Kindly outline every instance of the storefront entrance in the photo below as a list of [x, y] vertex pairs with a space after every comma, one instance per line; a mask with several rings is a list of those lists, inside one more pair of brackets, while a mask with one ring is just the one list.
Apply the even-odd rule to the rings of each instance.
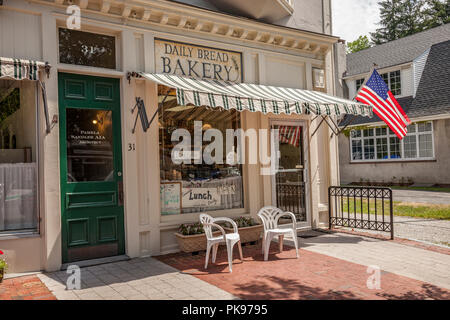
[[283, 210], [294, 213], [297, 219], [297, 228], [310, 227], [310, 221], [307, 209], [306, 194], [307, 190], [306, 185], [307, 165], [306, 167], [307, 151], [305, 145], [305, 126], [300, 122], [281, 122], [275, 121], [271, 123], [271, 130], [278, 130], [278, 135], [275, 135], [275, 149], [279, 152], [278, 163], [278, 170], [273, 176], [273, 205]]
[[62, 255], [64, 263], [69, 262], [124, 254], [124, 216], [123, 203], [121, 141], [120, 96], [119, 80], [89, 76], [59, 73], [58, 77], [59, 89], [61, 192], [62, 234]]

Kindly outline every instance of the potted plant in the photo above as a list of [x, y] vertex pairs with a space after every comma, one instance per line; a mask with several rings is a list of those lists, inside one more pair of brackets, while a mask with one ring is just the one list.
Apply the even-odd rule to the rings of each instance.
[[0, 278], [0, 283], [2, 283], [4, 276], [4, 274], [7, 268], [7, 264], [5, 259], [3, 258], [1, 258], [2, 255], [4, 255], [3, 251], [0, 250]]
[[[181, 225], [178, 230], [175, 234], [181, 251], [188, 253], [198, 252], [201, 251], [206, 250], [207, 241], [202, 224], [198, 222], [199, 223], [183, 224]], [[219, 235], [221, 231], [217, 231], [212, 233], [215, 235]]]
[[[260, 240], [263, 229], [263, 225], [256, 222], [253, 218], [249, 217], [238, 217], [233, 219], [236, 223], [238, 227], [238, 231], [241, 239], [241, 243], [251, 243], [256, 242]], [[233, 227], [228, 223], [224, 223], [224, 230], [228, 233], [234, 232]]]

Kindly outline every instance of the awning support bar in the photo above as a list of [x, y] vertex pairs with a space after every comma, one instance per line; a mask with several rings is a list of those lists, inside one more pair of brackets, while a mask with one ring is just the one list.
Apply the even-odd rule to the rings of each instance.
[[51, 126], [49, 118], [48, 106], [47, 101], [47, 97], [45, 85], [46, 84], [41, 81], [39, 81], [39, 82], [41, 88], [43, 103], [44, 112], [45, 118], [46, 128], [46, 132], [48, 135], [51, 131]]
[[168, 96], [169, 92], [170, 91], [168, 91], [165, 96], [161, 103], [160, 102], [157, 109], [155, 112], [152, 117], [150, 121], [148, 121], [148, 119], [146, 111], [144, 102], [140, 97], [136, 97], [136, 105], [132, 108], [131, 112], [134, 113], [135, 108], [138, 108], [138, 112], [135, 119], [134, 126], [132, 130], [133, 135], [135, 132], [138, 117], [140, 116], [143, 129], [145, 133], [151, 125], [153, 121], [162, 108], [162, 107]]
[[[330, 117], [329, 117], [331, 122], [333, 125], [333, 126], [328, 122], [327, 117], [328, 116], [322, 115], [321, 114], [322, 119], [321, 121], [312, 134], [311, 137], [312, 138], [318, 130], [324, 121], [327, 124], [332, 131], [332, 133], [331, 137], [334, 133], [334, 135], [338, 136], [351, 122], [348, 124], [341, 130], [334, 120]], [[316, 116], [316, 117], [311, 120], [313, 121], [319, 117], [320, 116]]]

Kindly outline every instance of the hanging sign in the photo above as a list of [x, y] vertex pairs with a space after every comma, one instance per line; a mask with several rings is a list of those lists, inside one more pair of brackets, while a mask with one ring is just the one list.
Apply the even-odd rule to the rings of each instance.
[[199, 79], [220, 80], [238, 83], [242, 82], [242, 54], [238, 52], [206, 47], [167, 40], [159, 39], [155, 39], [155, 48], [156, 72], [159, 73], [175, 75]]

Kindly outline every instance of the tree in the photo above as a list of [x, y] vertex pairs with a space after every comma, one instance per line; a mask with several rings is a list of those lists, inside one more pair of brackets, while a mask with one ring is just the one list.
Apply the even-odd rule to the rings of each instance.
[[360, 37], [356, 40], [347, 44], [347, 52], [350, 53], [354, 53], [371, 47], [370, 41], [369, 40], [367, 36], [358, 36]]
[[436, 27], [450, 22], [450, 0], [425, 0], [425, 8], [423, 12], [424, 17], [423, 26], [424, 29], [428, 29]]
[[380, 7], [380, 22], [378, 23], [381, 27], [377, 29], [374, 33], [371, 33], [371, 39], [373, 43], [380, 44], [391, 41], [419, 32], [423, 30], [423, 16], [422, 9], [424, 5], [424, 0], [385, 0], [378, 2]]

